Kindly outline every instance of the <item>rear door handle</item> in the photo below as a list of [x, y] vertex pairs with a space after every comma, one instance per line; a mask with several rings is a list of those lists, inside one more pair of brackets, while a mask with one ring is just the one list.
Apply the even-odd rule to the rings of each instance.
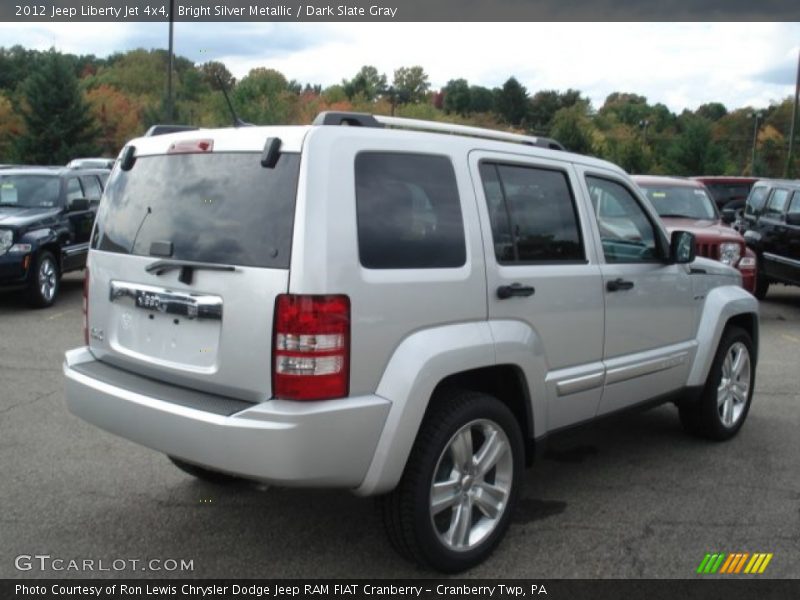
[[519, 283], [513, 283], [509, 285], [499, 286], [496, 291], [498, 299], [507, 299], [513, 297], [527, 297], [533, 295], [535, 292], [535, 288], [531, 286], [525, 286]]
[[631, 281], [623, 280], [622, 278], [618, 278], [615, 280], [607, 282], [606, 287], [609, 292], [624, 290], [629, 290], [634, 287], [634, 283]]

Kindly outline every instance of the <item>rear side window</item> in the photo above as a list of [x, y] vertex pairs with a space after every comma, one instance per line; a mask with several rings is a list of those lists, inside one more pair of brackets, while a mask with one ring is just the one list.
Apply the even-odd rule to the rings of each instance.
[[455, 175], [450, 159], [442, 156], [380, 152], [365, 152], [357, 155], [355, 162], [356, 201], [359, 255], [361, 264], [368, 269], [454, 268], [464, 265], [466, 261], [464, 228]]
[[787, 214], [800, 214], [800, 191], [795, 191], [792, 198], [790, 205], [788, 209]]
[[257, 267], [288, 268], [289, 264], [300, 154], [282, 153], [274, 169], [262, 168], [258, 153], [205, 153], [201, 154], [176, 154], [139, 157], [130, 171], [115, 170], [108, 183], [98, 216], [91, 246], [103, 251], [148, 256], [155, 241], [172, 243], [173, 259]]
[[499, 263], [532, 263], [541, 262], [584, 261], [584, 253], [573, 198], [566, 174], [557, 170], [482, 162], [480, 168], [491, 224], [496, 257]]
[[99, 200], [102, 194], [102, 190], [98, 178], [94, 175], [83, 176], [82, 179], [83, 185], [85, 190], [86, 198], [91, 201], [95, 201]]

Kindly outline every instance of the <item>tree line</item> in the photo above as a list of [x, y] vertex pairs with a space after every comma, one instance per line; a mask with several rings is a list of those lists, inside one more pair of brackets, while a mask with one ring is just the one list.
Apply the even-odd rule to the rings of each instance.
[[[256, 124], [308, 124], [322, 110], [367, 112], [488, 127], [555, 138], [572, 151], [601, 157], [616, 163], [631, 173], [782, 176], [786, 160], [792, 110], [792, 98], [775, 101], [766, 107], [728, 108], [716, 101], [677, 114], [637, 93], [613, 92], [598, 109], [578, 89], [529, 91], [512, 75], [497, 89], [471, 84], [464, 78], [451, 79], [442, 89], [433, 90], [423, 66], [400, 66], [390, 76], [367, 64], [349, 78], [329, 87], [296, 81], [271, 68], [257, 67], [238, 81], [219, 60], [198, 64], [177, 55], [173, 62], [174, 100], [172, 121], [208, 127], [225, 126], [233, 122], [221, 90], [226, 88], [241, 120]], [[0, 49], [0, 161], [33, 164], [63, 164], [75, 156], [116, 155], [126, 140], [142, 134], [150, 125], [164, 122], [168, 107], [166, 95], [167, 51], [138, 49], [103, 58], [13, 47]], [[793, 159], [789, 174], [800, 174], [800, 158]]]

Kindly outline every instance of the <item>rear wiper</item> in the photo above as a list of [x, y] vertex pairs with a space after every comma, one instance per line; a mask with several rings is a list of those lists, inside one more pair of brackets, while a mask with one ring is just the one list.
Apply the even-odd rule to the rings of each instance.
[[219, 264], [176, 260], [158, 260], [145, 267], [146, 272], [153, 273], [158, 276], [175, 269], [181, 269], [177, 280], [189, 286], [192, 282], [194, 271], [197, 269], [215, 271], [227, 271], [232, 272], [236, 270], [235, 266], [231, 265], [223, 265]]

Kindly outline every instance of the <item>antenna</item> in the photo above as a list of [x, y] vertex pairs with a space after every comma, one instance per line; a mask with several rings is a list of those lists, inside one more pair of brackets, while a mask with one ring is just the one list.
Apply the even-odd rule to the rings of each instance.
[[215, 76], [218, 83], [223, 94], [232, 117], [234, 127], [251, 126], [251, 124], [243, 121], [237, 115], [234, 109], [230, 99], [225, 85], [223, 81], [218, 73], [216, 73]]

